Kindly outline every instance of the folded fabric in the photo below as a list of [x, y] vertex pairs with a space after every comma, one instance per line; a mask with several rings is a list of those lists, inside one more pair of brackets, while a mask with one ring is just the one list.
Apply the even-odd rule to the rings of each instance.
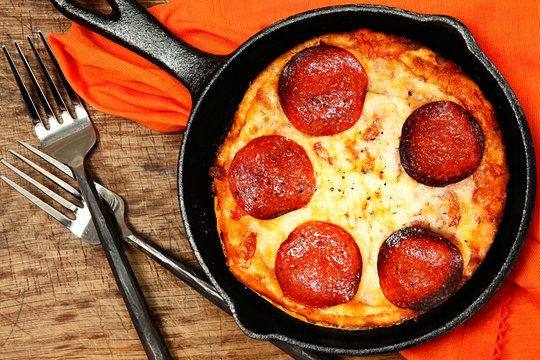
[[[191, 98], [184, 86], [168, 74], [131, 52], [73, 23], [68, 35], [53, 34], [49, 40], [69, 81], [86, 102], [104, 112], [133, 120], [156, 131], [179, 131], [185, 127], [191, 108]], [[401, 352], [407, 359], [538, 359], [540, 332], [540, 233], [537, 211], [530, 232], [521, 255], [509, 278], [493, 298], [476, 315], [448, 334], [422, 345]], [[516, 94], [525, 112], [536, 145], [540, 139], [540, 99], [536, 89], [540, 80], [540, 6], [537, 0], [498, 2], [490, 0], [406, 0], [384, 1], [363, 1], [363, 2], [397, 7], [422, 13], [444, 14], [458, 18], [471, 30], [481, 48], [503, 74]], [[169, 3], [153, 7], [149, 11], [176, 35], [195, 47], [214, 54], [228, 54], [254, 34], [275, 21], [300, 12], [320, 7], [348, 3], [344, 1], [304, 0], [279, 0], [259, 2], [246, 2], [242, 0], [207, 0], [187, 1], [174, 0]]]

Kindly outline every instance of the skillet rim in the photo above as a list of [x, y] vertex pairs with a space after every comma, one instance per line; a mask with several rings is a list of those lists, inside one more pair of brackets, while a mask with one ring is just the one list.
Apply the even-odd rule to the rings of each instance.
[[[532, 218], [536, 186], [536, 163], [531, 134], [522, 109], [515, 95], [506, 81], [495, 66], [480, 49], [470, 31], [457, 19], [444, 15], [421, 14], [401, 9], [378, 5], [341, 5], [320, 8], [297, 14], [279, 21], [263, 29], [237, 48], [212, 76], [194, 105], [182, 141], [178, 165], [178, 193], [183, 221], [187, 236], [193, 251], [199, 263], [214, 286], [227, 302], [231, 309], [235, 320], [244, 333], [253, 338], [263, 340], [278, 340], [318, 351], [346, 355], [364, 355], [398, 351], [427, 341], [442, 335], [457, 327], [478, 311], [496, 293], [510, 272], [523, 246]], [[262, 38], [275, 31], [301, 21], [329, 14], [343, 14], [363, 12], [375, 15], [382, 14], [397, 15], [419, 23], [440, 23], [448, 25], [463, 39], [469, 52], [489, 73], [491, 78], [496, 81], [509, 103], [512, 113], [516, 116], [510, 120], [516, 122], [525, 152], [526, 174], [526, 187], [524, 191], [524, 205], [515, 239], [501, 267], [485, 289], [462, 311], [450, 321], [443, 324], [435, 329], [413, 339], [394, 343], [390, 345], [368, 348], [340, 348], [307, 343], [276, 332], [261, 334], [246, 327], [242, 320], [234, 301], [215, 278], [200, 252], [191, 227], [184, 199], [183, 167], [190, 130], [205, 97], [216, 81], [229, 65], [248, 48]], [[370, 330], [346, 330], [336, 329], [337, 332], [366, 331]]]

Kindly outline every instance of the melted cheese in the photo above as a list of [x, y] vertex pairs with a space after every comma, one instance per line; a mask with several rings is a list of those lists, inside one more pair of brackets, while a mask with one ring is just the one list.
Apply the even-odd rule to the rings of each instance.
[[[470, 277], [487, 251], [494, 237], [503, 205], [507, 175], [504, 171], [495, 184], [496, 200], [482, 199], [494, 203], [498, 213], [487, 213], [477, 198], [478, 185], [477, 174], [457, 183], [440, 188], [430, 187], [417, 183], [405, 173], [400, 163], [398, 148], [402, 125], [411, 112], [427, 101], [450, 100], [471, 108], [438, 82], [430, 82], [410, 69], [412, 50], [390, 58], [371, 57], [361, 52], [349, 35], [334, 34], [305, 43], [278, 59], [258, 77], [246, 94], [237, 114], [235, 123], [219, 154], [216, 165], [227, 170], [235, 154], [252, 139], [263, 135], [278, 134], [293, 140], [305, 149], [313, 165], [318, 188], [307, 206], [271, 220], [258, 220], [240, 212], [230, 193], [226, 179], [216, 179], [216, 210], [219, 228], [231, 271], [244, 283], [293, 315], [320, 324], [349, 328], [387, 326], [414, 316], [412, 311], [395, 307], [383, 295], [379, 285], [377, 270], [377, 259], [380, 246], [388, 236], [402, 227], [420, 225], [446, 236], [458, 247], [464, 258], [464, 281]], [[280, 70], [295, 53], [306, 47], [315, 45], [320, 41], [349, 49], [362, 63], [368, 74], [368, 89], [361, 117], [352, 128], [332, 136], [311, 137], [299, 132], [289, 123], [280, 106], [277, 89]], [[348, 303], [322, 309], [306, 307], [284, 297], [274, 274], [274, 264], [278, 248], [294, 228], [309, 220], [326, 221], [340, 226], [349, 232], [357, 242], [363, 261], [361, 282], [356, 296]], [[499, 132], [490, 131], [495, 125], [483, 120], [487, 116], [472, 113], [479, 119], [487, 141], [483, 163], [477, 172], [492, 168], [492, 163], [505, 169], [504, 150]], [[245, 257], [245, 234], [256, 234], [256, 251], [253, 257]], [[426, 61], [435, 58], [435, 54], [421, 47], [415, 56]], [[488, 103], [486, 112], [492, 111]], [[468, 86], [475, 86], [469, 79]]]

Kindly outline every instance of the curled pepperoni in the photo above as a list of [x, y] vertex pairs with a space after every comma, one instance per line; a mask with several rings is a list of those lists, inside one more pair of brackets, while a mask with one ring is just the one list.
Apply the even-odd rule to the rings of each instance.
[[320, 45], [302, 50], [289, 61], [282, 71], [279, 79], [278, 92], [282, 107], [289, 120], [295, 128], [304, 133], [312, 136], [331, 135], [344, 131], [353, 126], [361, 115], [365, 98], [367, 86], [367, 75], [361, 63], [348, 51], [338, 47], [325, 45]]
[[297, 227], [279, 247], [275, 264], [275, 272], [284, 295], [300, 303], [314, 307], [327, 307], [344, 303], [352, 299], [357, 291], [361, 277], [362, 263], [360, 252], [356, 243], [349, 233], [340, 227], [330, 223], [315, 221], [311, 221]]
[[482, 129], [474, 117], [460, 105], [449, 101], [439, 101], [426, 104], [417, 109], [408, 117], [403, 126], [399, 148], [400, 156], [403, 167], [408, 174], [418, 182], [426, 185], [440, 187], [463, 180], [474, 172], [479, 165], [483, 156], [484, 140]]
[[392, 303], [401, 308], [406, 308], [418, 311], [424, 311], [432, 308], [444, 302], [456, 289], [461, 279], [463, 268], [463, 258], [457, 247], [447, 239], [441, 235], [424, 228], [416, 227], [407, 227], [399, 230], [390, 235], [380, 248], [377, 265], [380, 285], [384, 295]]
[[304, 149], [293, 141], [282, 136], [272, 135], [257, 138], [251, 141], [236, 153], [229, 170], [229, 186], [234, 198], [242, 209], [248, 214], [259, 219], [270, 219], [305, 206], [310, 200], [316, 189], [315, 178], [311, 162]]

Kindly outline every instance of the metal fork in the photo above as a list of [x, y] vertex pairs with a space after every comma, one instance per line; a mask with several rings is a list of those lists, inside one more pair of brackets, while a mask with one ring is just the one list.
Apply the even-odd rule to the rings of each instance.
[[36, 134], [45, 153], [68, 166], [77, 180], [82, 197], [87, 205], [99, 239], [105, 252], [116, 281], [135, 327], [147, 354], [150, 359], [171, 359], [170, 354], [150, 313], [142, 292], [120, 243], [120, 239], [110, 215], [98, 195], [93, 182], [89, 180], [84, 164], [86, 156], [93, 147], [97, 138], [95, 130], [86, 110], [76, 94], [67, 82], [43, 34], [38, 32], [69, 97], [73, 107], [75, 116], [71, 115], [51, 76], [30, 37], [26, 36], [30, 44], [57, 105], [57, 110], [61, 116], [61, 122], [56, 116], [17, 42], [14, 43], [35, 89], [46, 115], [47, 123], [42, 118], [13, 61], [6, 47], [2, 46], [31, 116]]
[[[95, 183], [98, 193], [106, 203], [114, 215], [123, 240], [127, 243], [140, 250], [163, 266], [191, 287], [230, 315], [232, 313], [226, 302], [216, 290], [195, 271], [181, 262], [167, 254], [165, 250], [135, 235], [127, 225], [125, 219], [125, 206], [122, 197], [99, 184]], [[79, 206], [47, 187], [16, 167], [4, 160], [0, 160], [1, 163], [62, 206], [73, 215], [74, 219], [65, 215], [21, 186], [0, 174], [1, 179], [43, 210], [78, 237], [93, 245], [99, 243], [88, 209], [84, 202]], [[77, 189], [39, 165], [12, 149], [7, 149], [11, 154], [50, 180], [78, 200], [82, 199]], [[278, 347], [295, 359], [310, 360], [330, 360], [326, 355], [311, 352], [296, 346], [276, 341], [271, 341]], [[21, 145], [34, 154], [52, 165], [68, 176], [73, 178], [73, 174], [67, 167], [25, 142], [16, 141]]]
[[[0, 174], [1, 179], [48, 214], [78, 237], [91, 244], [99, 244], [99, 240], [87, 206], [78, 190], [67, 182], [52, 173], [40, 165], [12, 149], [7, 149], [15, 158], [20, 160], [68, 193], [81, 204], [76, 204], [46, 186], [18, 168], [3, 159], [0, 162], [20, 177], [63, 207], [72, 217], [66, 215], [7, 177]], [[118, 225], [122, 240], [143, 252], [172, 272], [178, 277], [220, 307], [230, 313], [224, 300], [207, 281], [203, 280], [202, 276], [189, 267], [168, 255], [164, 250], [157, 246], [136, 236], [128, 226], [125, 220], [125, 203], [121, 196], [98, 183], [94, 182], [97, 192], [105, 202], [113, 214]], [[71, 178], [75, 178], [69, 168], [27, 143], [17, 140], [18, 143], [35, 155], [41, 158]]]

